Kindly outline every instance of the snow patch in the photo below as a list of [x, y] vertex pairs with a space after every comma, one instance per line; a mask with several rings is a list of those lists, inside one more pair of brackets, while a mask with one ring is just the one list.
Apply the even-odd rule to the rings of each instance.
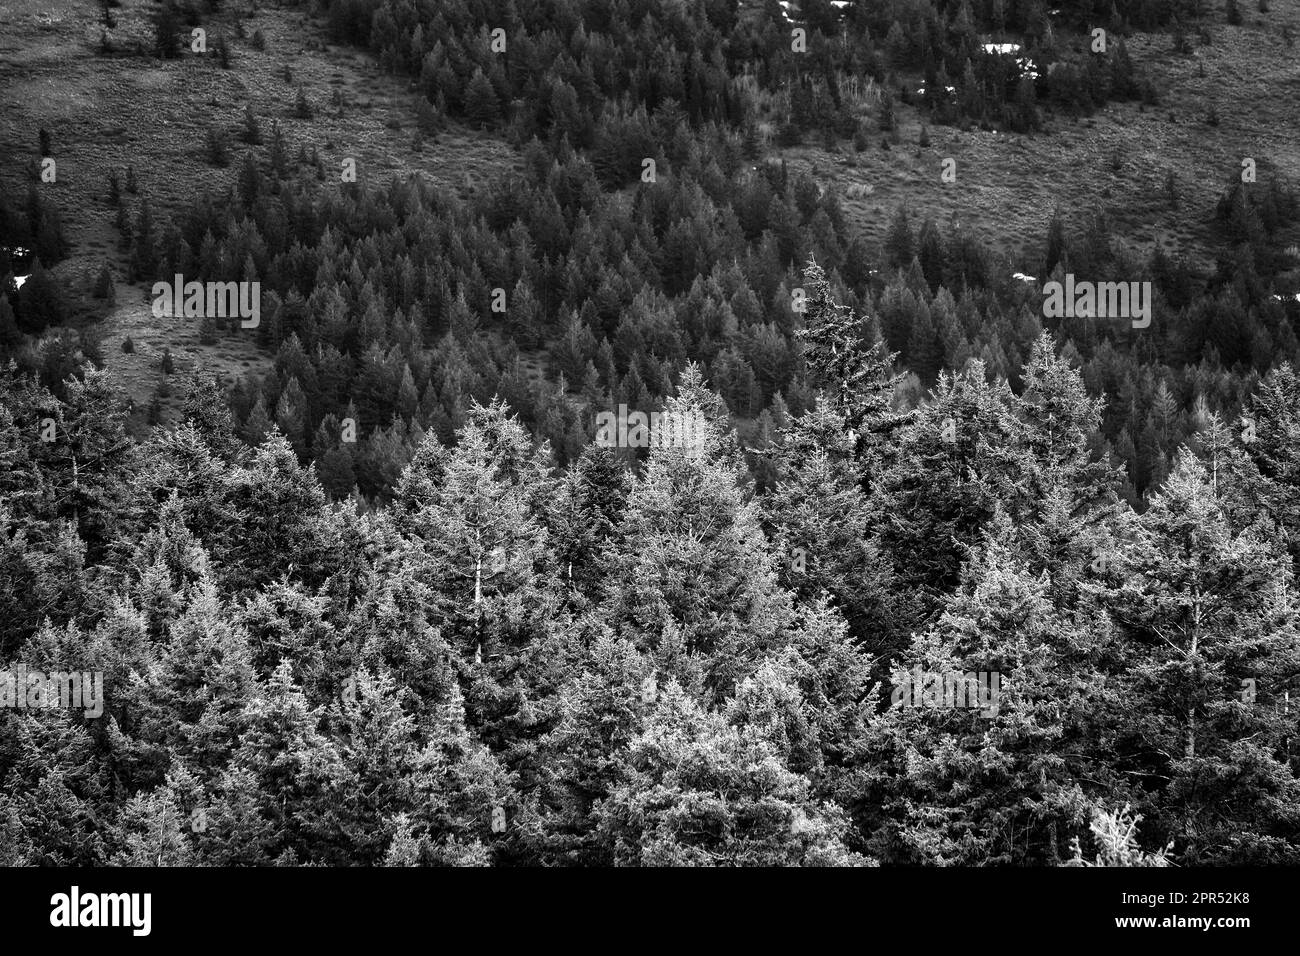
[[[982, 46], [985, 53], [993, 55], [1013, 55], [1019, 53], [1022, 45], [1013, 43], [987, 43]], [[1039, 76], [1036, 65], [1030, 58], [1016, 56], [1016, 62], [1022, 74], [1036, 80]]]

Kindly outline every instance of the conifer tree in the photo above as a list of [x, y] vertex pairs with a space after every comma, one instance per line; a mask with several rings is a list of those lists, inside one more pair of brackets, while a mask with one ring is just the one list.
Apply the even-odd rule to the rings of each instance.
[[1150, 794], [1145, 802], [1153, 836], [1159, 841], [1171, 839], [1187, 862], [1283, 862], [1297, 859], [1293, 836], [1300, 818], [1300, 787], [1288, 764], [1284, 741], [1294, 729], [1286, 705], [1299, 665], [1292, 569], [1273, 539], [1256, 528], [1230, 527], [1199, 461], [1186, 450], [1179, 455], [1168, 481], [1139, 520], [1137, 535], [1122, 555], [1122, 582], [1108, 600], [1132, 651], [1122, 682], [1128, 717], [1116, 744], [1117, 768], [1135, 775]]
[[989, 530], [936, 624], [919, 637], [894, 665], [888, 707], [870, 727], [869, 800], [882, 808], [872, 842], [883, 861], [952, 864], [992, 861], [1020, 865], [1061, 861], [1074, 823], [1089, 816], [1096, 799], [1111, 799], [1128, 784], [1107, 766], [1107, 737], [1121, 720], [1124, 701], [1100, 667], [1115, 656], [1115, 638], [1103, 619], [1075, 621], [1052, 608], [1045, 576], [1035, 576], [1003, 543], [1007, 521], [1002, 515]]
[[805, 271], [809, 309], [805, 328], [798, 330], [811, 383], [823, 391], [828, 410], [841, 417], [854, 443], [854, 453], [869, 469], [874, 450], [901, 421], [891, 410], [892, 394], [902, 376], [894, 372], [895, 355], [888, 353], [883, 342], [868, 340], [866, 327], [850, 308], [834, 302], [823, 270], [811, 261]]
[[980, 540], [981, 532], [999, 507], [1008, 508], [1025, 495], [1029, 466], [1025, 452], [1025, 423], [1015, 415], [1014, 397], [1005, 383], [988, 384], [982, 361], [973, 361], [961, 375], [944, 372], [933, 400], [919, 408], [913, 420], [899, 432], [880, 480], [879, 493], [873, 500], [880, 522], [882, 542], [891, 558], [901, 586], [929, 594], [943, 593], [955, 586], [968, 549]]
[[719, 714], [707, 712], [673, 682], [666, 683], [655, 709], [646, 719], [645, 728], [628, 746], [628, 783], [617, 787], [600, 808], [600, 827], [617, 864], [691, 866], [860, 865], [866, 861], [846, 849], [842, 840], [848, 826], [841, 811], [813, 800], [806, 779], [785, 768], [774, 748], [756, 728], [729, 726]]
[[705, 387], [698, 366], [688, 365], [666, 410], [693, 429], [693, 440], [679, 447], [652, 448], [643, 476], [634, 483], [619, 532], [621, 540], [638, 543], [635, 549], [614, 553], [610, 568], [611, 582], [605, 608], [612, 626], [656, 662], [662, 673], [694, 692], [718, 701], [732, 692], [735, 683], [758, 659], [786, 643], [791, 619], [791, 596], [777, 583], [774, 562], [761, 528], [757, 503], [747, 499], [739, 485], [743, 469], [736, 440], [727, 423], [720, 398]]
[[880, 653], [901, 638], [908, 611], [893, 586], [893, 574], [880, 549], [870, 505], [853, 458], [855, 447], [841, 415], [818, 406], [790, 422], [772, 456], [778, 467], [774, 489], [761, 500], [777, 556], [780, 581], [806, 601], [827, 592], [847, 618], [854, 635]]
[[497, 120], [499, 112], [499, 102], [492, 84], [480, 68], [474, 74], [465, 90], [465, 112], [467, 117], [480, 128]]

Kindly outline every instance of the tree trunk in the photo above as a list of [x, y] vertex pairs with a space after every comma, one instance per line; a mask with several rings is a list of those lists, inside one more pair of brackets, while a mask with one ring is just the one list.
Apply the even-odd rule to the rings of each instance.
[[[1193, 623], [1190, 659], [1194, 668], [1199, 644], [1199, 632], [1201, 620], [1201, 599], [1198, 589], [1193, 594]], [[1195, 704], [1191, 703], [1187, 709], [1187, 737], [1185, 755], [1189, 760], [1195, 757], [1196, 735]]]

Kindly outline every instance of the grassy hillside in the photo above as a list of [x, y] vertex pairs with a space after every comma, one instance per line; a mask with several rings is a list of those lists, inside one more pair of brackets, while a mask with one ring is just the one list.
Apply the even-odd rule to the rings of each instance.
[[[215, 346], [202, 347], [192, 320], [153, 317], [148, 306], [148, 285], [127, 286], [125, 262], [113, 224], [116, 211], [107, 200], [108, 171], [135, 167], [139, 196], [124, 196], [131, 206], [146, 197], [163, 220], [206, 188], [218, 196], [234, 186], [244, 145], [238, 138], [249, 105], [259, 117], [264, 138], [277, 120], [285, 136], [291, 163], [300, 148], [317, 150], [328, 177], [338, 180], [342, 158], [356, 158], [359, 181], [376, 183], [413, 173], [463, 190], [509, 166], [515, 155], [497, 138], [453, 126], [413, 149], [417, 99], [403, 79], [382, 74], [372, 56], [329, 43], [320, 25], [298, 11], [240, 4], [206, 25], [209, 53], [167, 61], [127, 51], [151, 46], [150, 2], [129, 0], [112, 12], [118, 25], [108, 33], [116, 52], [106, 56], [100, 48], [101, 16], [98, 5], [70, 0], [20, 0], [0, 5], [0, 188], [21, 195], [33, 179], [40, 127], [50, 131], [57, 163], [57, 182], [41, 186], [57, 196], [74, 253], [55, 270], [79, 304], [80, 320], [101, 319], [106, 362], [141, 407], [162, 384], [161, 355], [169, 347], [178, 370], [202, 367], [230, 382], [237, 374], [267, 366], [270, 360], [247, 339], [227, 338]], [[92, 281], [106, 258], [119, 279], [116, 304], [107, 314], [89, 295]], [[222, 169], [208, 163], [204, 140], [212, 124], [229, 130], [230, 164]], [[220, 68], [213, 49], [222, 22], [233, 54], [230, 70]], [[295, 99], [300, 84], [314, 110], [310, 120], [295, 117]], [[178, 396], [162, 396], [164, 418], [178, 409]], [[136, 352], [124, 354], [120, 343], [130, 336]], [[242, 14], [244, 38], [233, 25], [236, 12]], [[256, 32], [263, 34], [263, 50], [253, 44]]]
[[[929, 148], [919, 148], [923, 118], [915, 109], [900, 109], [899, 145], [885, 151], [877, 138], [861, 153], [845, 142], [834, 152], [812, 146], [773, 151], [798, 168], [813, 167], [820, 182], [851, 194], [844, 206], [871, 239], [882, 240], [895, 206], [903, 202], [917, 218], [931, 217], [941, 225], [956, 219], [990, 245], [1006, 251], [1018, 268], [1040, 253], [1053, 208], [1099, 211], [1110, 215], [1120, 236], [1148, 252], [1155, 241], [1200, 267], [1209, 268], [1209, 218], [1230, 177], [1240, 175], [1242, 158], [1255, 158], [1260, 180], [1274, 166], [1293, 181], [1300, 178], [1300, 126], [1296, 121], [1300, 92], [1300, 47], [1286, 45], [1281, 32], [1285, 23], [1300, 35], [1300, 0], [1277, 0], [1266, 14], [1251, 7], [1242, 26], [1208, 24], [1212, 42], [1204, 45], [1191, 33], [1192, 53], [1176, 53], [1172, 35], [1136, 33], [1126, 40], [1133, 61], [1152, 77], [1162, 97], [1158, 106], [1147, 108], [1136, 102], [1110, 104], [1095, 116], [1076, 119], [1049, 115], [1044, 132], [1032, 135], [929, 126]], [[945, 183], [939, 179], [944, 158], [957, 162], [957, 182]], [[1168, 173], [1173, 172], [1178, 199], [1171, 204], [1165, 189]], [[1217, 113], [1218, 125], [1206, 122], [1212, 108]]]

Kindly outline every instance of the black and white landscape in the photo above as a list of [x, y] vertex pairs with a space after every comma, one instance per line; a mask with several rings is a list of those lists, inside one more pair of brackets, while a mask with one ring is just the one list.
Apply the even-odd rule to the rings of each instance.
[[7, 866], [856, 866], [1175, 867], [1300, 864], [1300, 49], [1297, 0], [129, 0], [0, 0], [0, 864]]

